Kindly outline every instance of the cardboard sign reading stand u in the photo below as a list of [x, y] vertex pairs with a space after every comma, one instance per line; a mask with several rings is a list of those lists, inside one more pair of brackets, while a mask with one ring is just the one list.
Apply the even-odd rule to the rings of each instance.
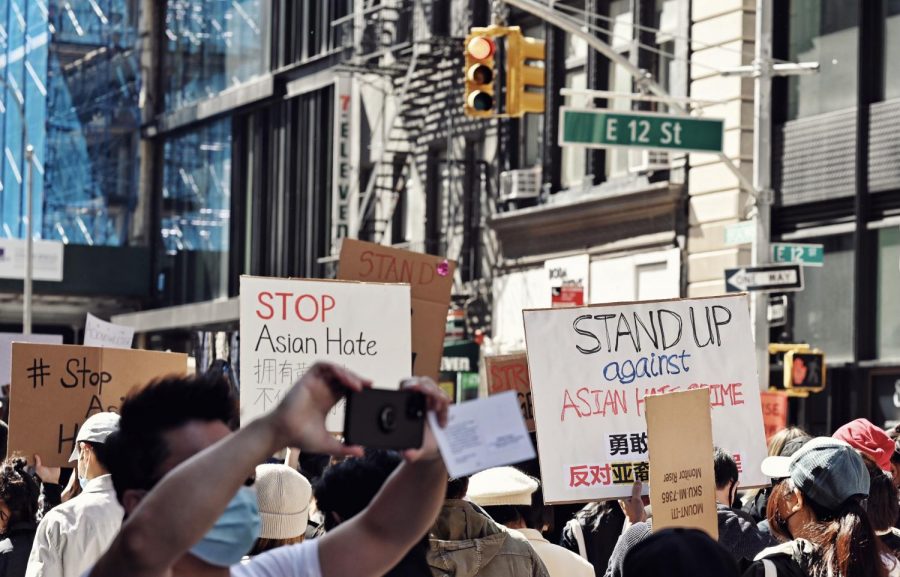
[[581, 502], [628, 497], [634, 480], [648, 480], [648, 449], [645, 416], [647, 395], [703, 388], [712, 410], [712, 427], [715, 444], [732, 454], [739, 466], [742, 487], [763, 486], [771, 482], [760, 472], [760, 464], [767, 455], [747, 295], [609, 304], [583, 307], [524, 311], [527, 350], [545, 500], [549, 503]]
[[68, 459], [73, 449], [79, 428], [87, 418], [98, 412], [117, 412], [125, 396], [134, 386], [143, 385], [155, 378], [173, 374], [182, 375], [187, 372], [187, 355], [152, 351], [60, 345], [13, 343], [8, 453], [19, 452], [30, 461], [36, 453], [41, 456], [43, 464], [49, 467], [69, 467]]
[[718, 520], [716, 506], [711, 414], [708, 394], [703, 389], [646, 396], [646, 416], [650, 462], [650, 499], [653, 506], [653, 532], [674, 527], [696, 528], [706, 532], [714, 539], [718, 539]]

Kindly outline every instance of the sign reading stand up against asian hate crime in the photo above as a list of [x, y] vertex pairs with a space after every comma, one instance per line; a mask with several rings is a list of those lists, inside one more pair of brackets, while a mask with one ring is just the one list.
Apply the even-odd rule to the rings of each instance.
[[549, 503], [579, 502], [628, 497], [634, 480], [648, 481], [649, 475], [644, 396], [702, 388], [708, 391], [712, 415], [714, 444], [733, 454], [741, 472], [741, 486], [762, 486], [770, 482], [759, 470], [766, 449], [747, 294], [707, 298], [610, 304], [566, 309], [525, 310], [523, 314], [545, 500]]
[[[403, 284], [383, 284], [242, 276], [240, 292], [241, 370], [241, 423], [245, 424], [271, 410], [298, 379], [317, 361], [331, 361], [371, 380], [376, 388], [398, 389], [401, 381], [411, 375], [410, 286]], [[331, 432], [341, 432], [343, 428], [343, 408], [341, 404], [329, 414], [326, 425]]]
[[17, 451], [30, 460], [37, 454], [41, 456], [43, 464], [50, 467], [69, 467], [68, 459], [73, 449], [79, 428], [87, 418], [98, 412], [117, 412], [129, 390], [159, 377], [185, 374], [188, 368], [186, 354], [64, 345], [12, 343], [12, 379], [10, 395], [9, 454]]

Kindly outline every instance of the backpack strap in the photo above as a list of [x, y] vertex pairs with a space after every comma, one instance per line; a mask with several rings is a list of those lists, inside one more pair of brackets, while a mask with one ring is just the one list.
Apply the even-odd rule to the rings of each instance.
[[573, 518], [567, 523], [566, 527], [570, 529], [578, 545], [579, 555], [586, 560], [588, 559], [586, 547], [582, 527], [577, 518]]
[[777, 577], [778, 574], [776, 564], [772, 561], [765, 558], [761, 560], [764, 570], [764, 577]]

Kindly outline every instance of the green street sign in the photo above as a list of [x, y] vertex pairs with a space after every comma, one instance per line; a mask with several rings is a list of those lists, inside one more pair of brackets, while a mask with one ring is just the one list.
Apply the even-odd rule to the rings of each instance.
[[822, 244], [771, 243], [772, 259], [773, 263], [792, 263], [799, 264], [803, 266], [824, 266], [824, 248]]
[[560, 146], [573, 145], [595, 148], [625, 147], [630, 148], [673, 150], [716, 153], [722, 151], [724, 121], [720, 119], [710, 119], [629, 111], [620, 112], [604, 109], [573, 109], [562, 106], [559, 139]]

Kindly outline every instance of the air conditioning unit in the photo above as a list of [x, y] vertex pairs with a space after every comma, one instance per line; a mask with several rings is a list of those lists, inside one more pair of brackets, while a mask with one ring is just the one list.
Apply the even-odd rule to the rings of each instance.
[[630, 173], [645, 173], [669, 170], [671, 166], [669, 154], [667, 151], [649, 150], [628, 150], [628, 168]]
[[542, 173], [540, 167], [534, 167], [535, 168], [513, 170], [501, 172], [500, 177], [500, 202], [528, 199], [535, 199], [539, 197], [541, 186], [541, 177]]

